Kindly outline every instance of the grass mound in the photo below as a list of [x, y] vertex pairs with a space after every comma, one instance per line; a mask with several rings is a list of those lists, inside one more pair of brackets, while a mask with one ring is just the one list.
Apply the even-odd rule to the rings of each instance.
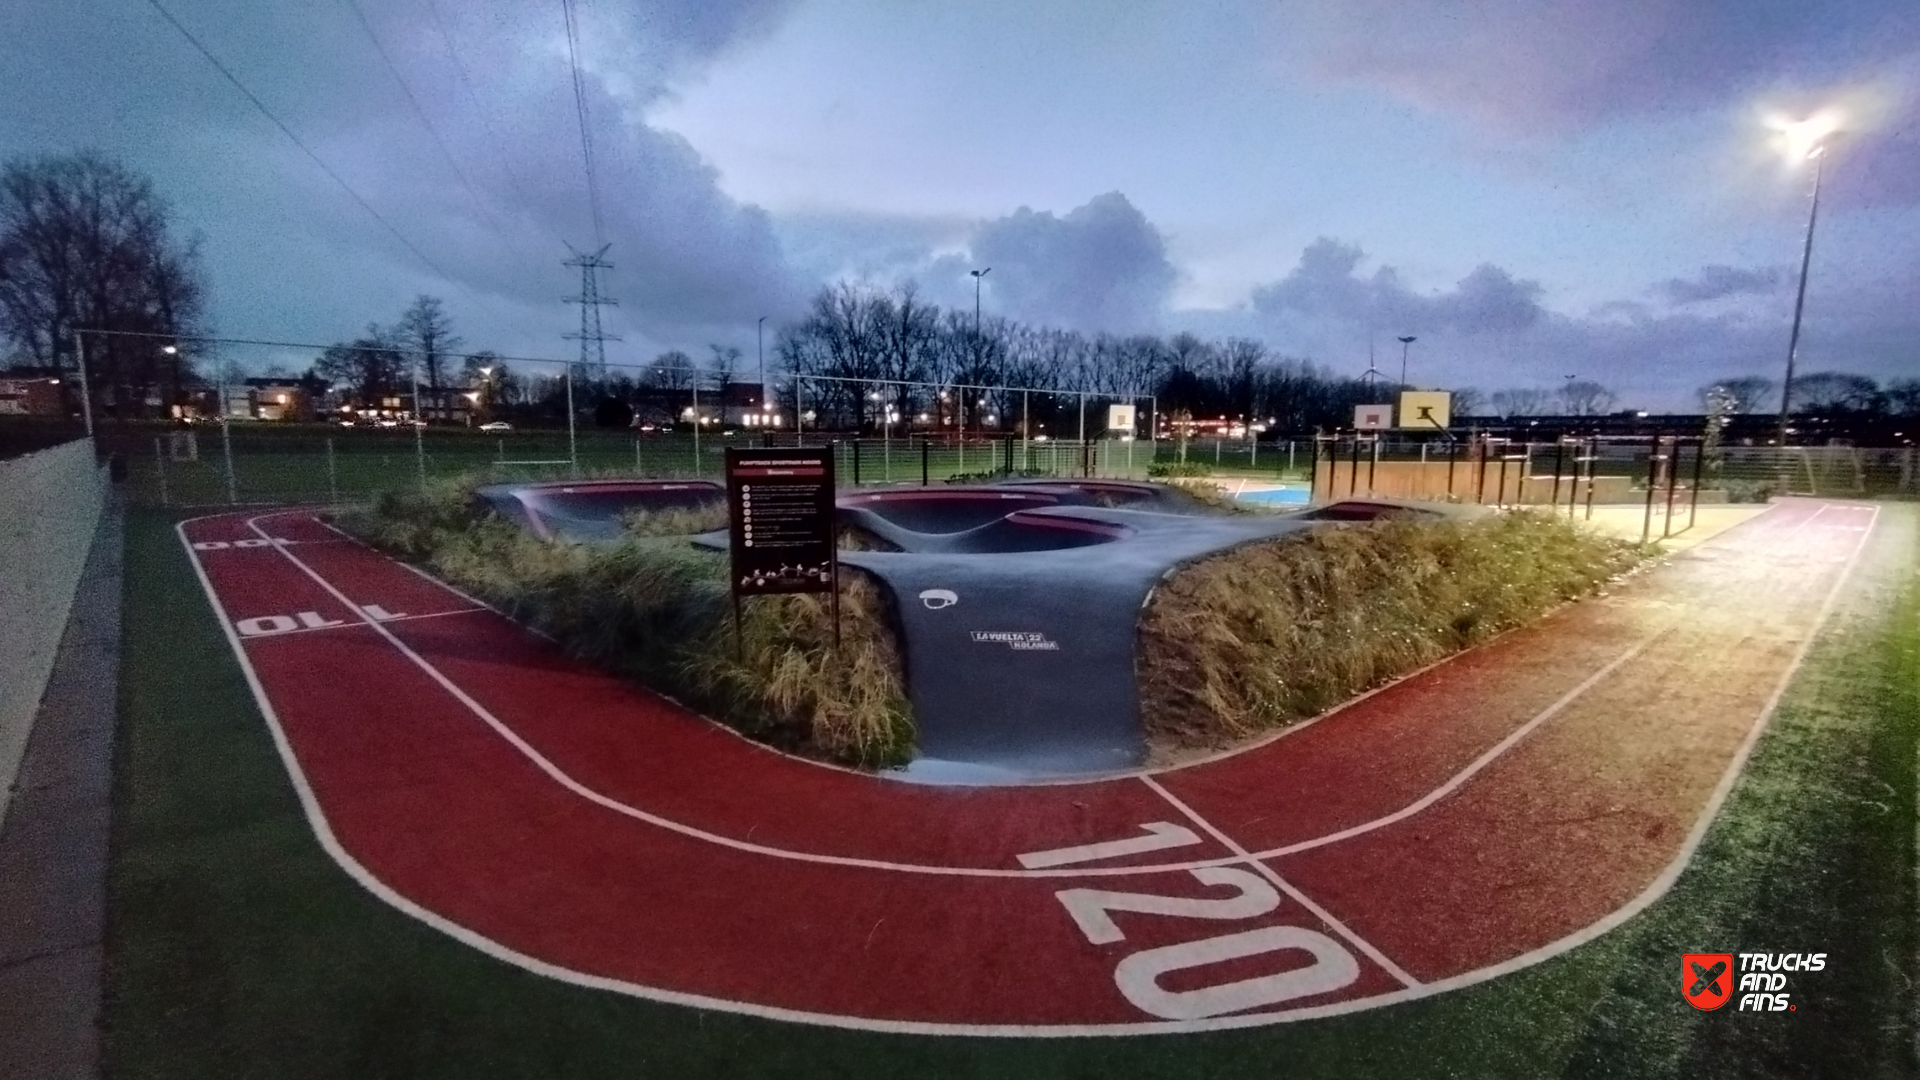
[[[493, 516], [477, 516], [469, 505], [470, 481], [447, 481], [420, 491], [383, 493], [369, 509], [342, 517], [341, 526], [396, 556], [419, 564], [553, 639], [569, 654], [677, 698], [744, 733], [792, 751], [851, 764], [878, 766], [902, 763], [909, 757], [913, 733], [891, 614], [881, 590], [852, 567], [841, 570], [842, 645], [836, 655], [829, 596], [755, 598], [744, 605], [739, 648], [735, 643], [725, 555], [638, 533], [607, 547], [548, 544]], [[678, 520], [657, 525], [682, 530], [689, 522]]]
[[1316, 714], [1358, 693], [1538, 617], [1561, 603], [1590, 594], [1645, 558], [1638, 546], [1589, 534], [1549, 517], [1517, 512], [1465, 522], [1392, 518], [1350, 527], [1326, 528], [1234, 550], [1182, 569], [1157, 590], [1142, 621], [1138, 654], [1144, 728], [1156, 756], [1222, 746]]
[[635, 536], [689, 536], [724, 529], [728, 526], [728, 509], [722, 501], [703, 506], [632, 510], [622, 516], [621, 521], [624, 528]]

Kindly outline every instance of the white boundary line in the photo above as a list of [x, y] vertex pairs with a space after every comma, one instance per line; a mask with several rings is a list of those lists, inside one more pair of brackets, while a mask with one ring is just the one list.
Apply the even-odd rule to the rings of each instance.
[[[1237, 854], [1198, 860], [1113, 866], [1041, 869], [943, 866], [796, 851], [723, 836], [628, 804], [586, 786], [546, 757], [460, 687], [453, 680], [362, 611], [335, 586], [284, 546], [272, 545], [275, 550], [359, 616], [422, 671], [542, 771], [572, 793], [622, 815], [696, 839], [745, 852], [794, 861], [896, 872], [960, 877], [1059, 878], [1114, 877], [1183, 872], [1199, 868], [1253, 862], [1361, 834], [1401, 820], [1428, 807], [1450, 793], [1587, 690], [1644, 650], [1667, 631], [1658, 631], [1638, 643], [1543, 710], [1413, 805], [1331, 835], [1253, 854], [1226, 843]], [[257, 516], [246, 522], [248, 528], [265, 537]]]
[[1364, 823], [1318, 837], [1258, 853], [1257, 858], [1268, 858], [1293, 854], [1349, 839], [1404, 820], [1427, 809], [1455, 790], [1589, 690], [1674, 630], [1675, 626], [1670, 623], [1634, 645], [1550, 704], [1487, 750], [1441, 785], [1399, 811]]
[[[1380, 951], [1279, 875], [1277, 871], [1266, 863], [1255, 859], [1252, 864], [1255, 870], [1296, 901], [1406, 987], [1418, 987], [1421, 983]], [[1228, 848], [1251, 859], [1251, 855], [1245, 848], [1164, 788], [1152, 778], [1142, 776], [1140, 780], [1187, 818]]]
[[[955, 785], [963, 787], [1050, 787], [1093, 786], [1143, 777], [1173, 774], [1244, 755], [1343, 713], [1376, 696], [1438, 668], [1481, 651], [1525, 630], [1537, 628], [1581, 602], [1571, 601], [1530, 623], [1504, 631], [1468, 648], [1451, 653], [1359, 693], [1311, 717], [1296, 722], [1250, 742], [1174, 764], [1117, 770], [1065, 778], [1034, 778], [1007, 785]], [[758, 752], [771, 754], [792, 763], [830, 770], [868, 782], [899, 783], [878, 774], [779, 751], [707, 716], [669, 695], [648, 686], [645, 691], [688, 711], [717, 731], [731, 737]], [[316, 516], [315, 522], [343, 537], [346, 541], [371, 552], [451, 594], [496, 614], [523, 630], [552, 643], [554, 638], [525, 624], [499, 608], [433, 576], [424, 569], [391, 556]], [[311, 513], [295, 509], [284, 513]], [[1757, 520], [1765, 511], [1747, 520]], [[1183, 864], [1175, 869], [1190, 869]]]
[[1193, 1021], [1068, 1025], [976, 1025], [870, 1019], [779, 1008], [662, 989], [575, 971], [527, 956], [418, 905], [375, 878], [340, 845], [326, 820], [244, 648], [186, 536], [185, 526], [205, 518], [184, 519], [175, 526], [182, 544], [268, 724], [283, 762], [322, 848], [362, 886], [397, 909], [496, 959], [564, 983], [617, 992], [656, 1002], [866, 1032], [1013, 1038], [1105, 1037], [1243, 1029], [1359, 1012], [1472, 986], [1553, 959], [1622, 925], [1664, 896], [1688, 866], [1838, 600], [1872, 534], [1880, 509], [1874, 506], [1873, 515], [1808, 634], [1725, 771], [1676, 856], [1655, 880], [1629, 903], [1580, 931], [1498, 964], [1386, 994], [1282, 1012], [1243, 1014]]

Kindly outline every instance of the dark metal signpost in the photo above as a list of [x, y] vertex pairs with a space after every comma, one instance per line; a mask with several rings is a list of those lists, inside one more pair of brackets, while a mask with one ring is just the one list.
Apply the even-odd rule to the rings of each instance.
[[832, 447], [789, 449], [727, 448], [725, 461], [727, 494], [730, 514], [731, 589], [734, 600], [736, 637], [738, 644], [742, 596], [826, 592], [831, 594], [836, 648], [839, 641], [838, 563], [835, 539], [834, 462]]

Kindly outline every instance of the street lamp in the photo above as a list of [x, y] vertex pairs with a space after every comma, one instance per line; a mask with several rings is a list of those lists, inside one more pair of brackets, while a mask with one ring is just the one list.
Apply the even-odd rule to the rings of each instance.
[[764, 357], [763, 332], [766, 316], [760, 316], [756, 324], [756, 345], [762, 401], [766, 399], [767, 385]]
[[1786, 125], [1784, 132], [1790, 152], [1799, 154], [1798, 160], [1813, 160], [1814, 178], [1792, 321], [1777, 433], [1778, 445], [1785, 447], [1788, 433], [1792, 389], [1806, 290], [1811, 251], [1816, 225], [1825, 162], [1831, 139], [1837, 131], [1836, 119], [1828, 113], [1794, 124]]
[[1400, 384], [1403, 388], [1407, 386], [1407, 363], [1408, 351], [1411, 344], [1418, 339], [1414, 336], [1401, 336], [1397, 338], [1403, 346], [1402, 370]]
[[980, 335], [981, 319], [980, 292], [981, 279], [990, 272], [991, 267], [980, 269], [968, 272], [974, 278], [976, 286], [976, 309], [975, 330], [976, 338]]

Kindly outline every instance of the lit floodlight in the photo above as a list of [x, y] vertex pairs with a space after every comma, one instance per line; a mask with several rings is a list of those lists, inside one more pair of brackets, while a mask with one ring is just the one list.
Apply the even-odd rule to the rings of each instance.
[[1837, 107], [1829, 107], [1801, 119], [1795, 120], [1780, 114], [1769, 115], [1766, 119], [1767, 125], [1776, 132], [1775, 142], [1788, 162], [1795, 163], [1816, 158], [1825, 152], [1830, 138], [1841, 130], [1845, 116]]

